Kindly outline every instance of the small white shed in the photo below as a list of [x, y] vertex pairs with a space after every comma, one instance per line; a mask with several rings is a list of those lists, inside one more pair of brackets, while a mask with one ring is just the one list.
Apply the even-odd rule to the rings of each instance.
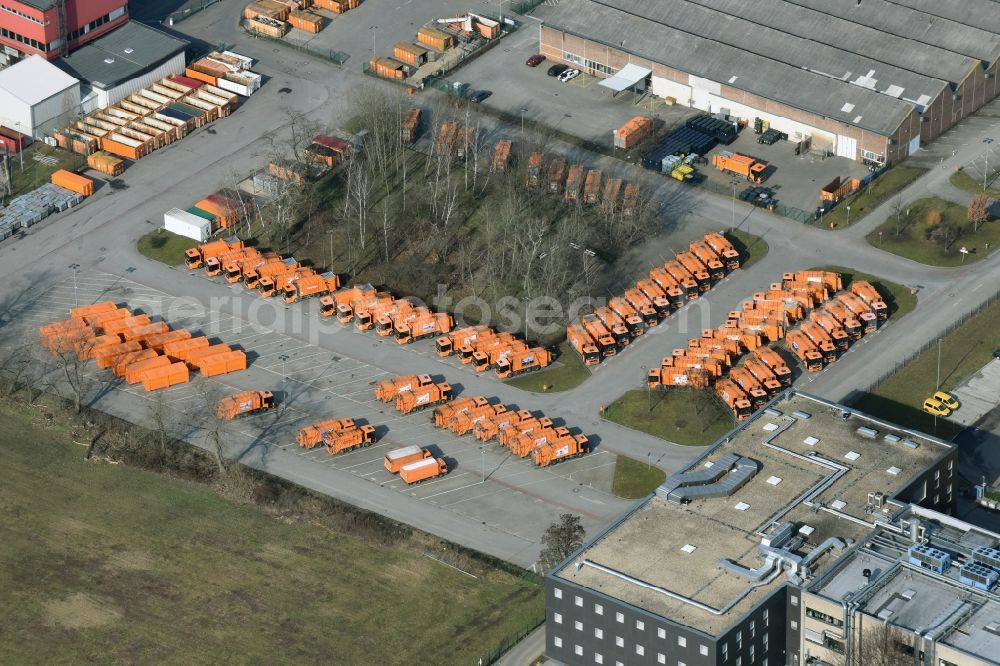
[[194, 239], [199, 242], [205, 242], [211, 235], [211, 221], [177, 208], [173, 208], [164, 213], [164, 229], [176, 234]]

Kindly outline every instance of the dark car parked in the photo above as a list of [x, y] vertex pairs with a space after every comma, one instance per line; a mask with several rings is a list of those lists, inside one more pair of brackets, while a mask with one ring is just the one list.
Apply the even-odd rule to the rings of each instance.
[[549, 68], [547, 72], [548, 76], [553, 77], [559, 76], [569, 69], [568, 65], [562, 64], [556, 64]]
[[546, 56], [542, 54], [535, 54], [527, 58], [526, 65], [530, 67], [535, 67], [537, 66], [546, 59]]
[[474, 103], [480, 103], [492, 95], [492, 91], [486, 90], [480, 90], [473, 93], [469, 96], [469, 100]]

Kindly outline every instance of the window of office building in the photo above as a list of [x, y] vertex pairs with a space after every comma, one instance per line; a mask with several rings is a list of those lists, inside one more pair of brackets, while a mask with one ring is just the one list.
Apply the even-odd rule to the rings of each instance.
[[600, 639], [604, 638], [603, 637], [603, 630], [600, 628], [596, 628], [595, 626], [594, 632], [595, 638]]
[[686, 647], [686, 637], [682, 636], [678, 636], [677, 642], [679, 647]]
[[624, 647], [624, 639], [620, 636], [616, 636], [615, 639], [615, 643], [617, 647]]
[[603, 606], [599, 604], [595, 604], [594, 606], [594, 610], [595, 614], [599, 615], [603, 615]]
[[642, 631], [644, 630], [644, 622], [637, 619], [636, 624], [636, 629]]
[[597, 664], [603, 664], [603, 655], [600, 653], [595, 653], [594, 656], [594, 662]]
[[636, 654], [641, 656], [644, 655], [644, 646], [640, 645], [641, 644], [636, 644], [635, 648], [636, 652]]
[[574, 626], [577, 631], [582, 631], [583, 629], [583, 625], [581, 621], [574, 621]]
[[553, 588], [553, 594], [555, 598], [560, 599], [561, 599], [563, 595], [562, 592], [561, 588], [555, 587], [557, 588]]
[[554, 613], [553, 617], [554, 621], [558, 624], [562, 624], [562, 615], [559, 613]]
[[616, 621], [620, 623], [624, 623], [624, 617], [623, 613], [619, 612], [616, 612]]
[[843, 627], [843, 621], [827, 614], [807, 607], [805, 612], [806, 616], [836, 627]]
[[657, 630], [657, 634], [658, 638], [665, 639], [666, 637], [666, 632], [664, 628], [658, 628]]
[[583, 648], [582, 646], [578, 644], [574, 646], [574, 651], [576, 655], [581, 656], [583, 655]]
[[583, 607], [583, 601], [582, 597], [576, 595], [575, 600], [575, 605], [579, 607]]
[[557, 647], [562, 647], [562, 641], [561, 637], [557, 636], [556, 635], [553, 639], [553, 644]]
[[709, 654], [709, 650], [707, 645], [701, 644], [699, 650], [701, 655], [706, 656]]

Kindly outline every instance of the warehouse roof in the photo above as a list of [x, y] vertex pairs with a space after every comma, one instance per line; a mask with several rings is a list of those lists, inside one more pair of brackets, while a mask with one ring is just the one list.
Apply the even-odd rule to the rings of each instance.
[[[845, 547], [869, 535], [877, 519], [906, 506], [891, 499], [953, 448], [942, 441], [902, 430], [831, 403], [792, 391], [731, 433], [701, 458], [666, 481], [657, 494], [583, 548], [554, 576], [595, 590], [712, 635], [718, 635], [744, 613], [787, 581], [785, 576], [768, 570], [769, 553], [760, 546], [787, 547], [787, 556], [802, 558], [800, 571], [824, 572], [837, 560]], [[715, 494], [682, 504], [663, 495], [675, 488], [714, 490]], [[726, 485], [743, 460], [757, 464], [755, 474]], [[894, 509], [874, 513], [868, 494], [881, 492]], [[833, 550], [825, 550], [821, 544], [834, 544]], [[860, 427], [878, 431], [874, 437]]]
[[634, 14], [644, 16], [688, 33], [717, 41], [763, 57], [807, 70], [811, 72], [871, 89], [915, 104], [922, 109], [944, 91], [945, 81], [928, 77], [896, 66], [875, 61], [871, 58], [845, 51], [812, 39], [791, 34], [766, 24], [761, 24], [686, 0], [615, 0], [615, 6]]
[[962, 2], [941, 2], [941, 0], [888, 0], [893, 4], [903, 5], [932, 15], [950, 19], [966, 25], [978, 27], [1000, 34], [1000, 13], [998, 9], [996, 0], [962, 0]]
[[564, 0], [555, 6], [543, 5], [535, 10], [535, 16], [554, 27], [618, 48], [715, 83], [729, 86], [815, 114], [890, 137], [913, 111], [913, 104], [855, 85], [821, 75], [717, 41], [679, 30], [656, 20], [626, 11], [599, 0]]
[[[868, 26], [886, 33], [903, 37], [992, 63], [1000, 58], [1000, 35], [979, 27], [979, 21], [971, 18], [978, 13], [974, 8], [957, 9], [957, 14], [975, 23], [966, 24], [910, 8], [906, 4], [882, 0], [789, 0], [793, 3], [810, 8], [822, 14], [827, 14], [851, 21], [859, 25]], [[995, 7], [986, 16], [995, 22], [996, 2], [989, 2]], [[966, 0], [959, 2], [937, 2], [935, 6], [964, 4]]]
[[17, 63], [0, 71], [0, 88], [29, 105], [35, 105], [79, 83], [76, 79], [66, 73], [39, 55], [32, 55]]
[[135, 21], [130, 21], [119, 28], [95, 40], [75, 51], [70, 55], [57, 61], [60, 67], [98, 88], [108, 89], [153, 69], [168, 59], [185, 50], [190, 43]]

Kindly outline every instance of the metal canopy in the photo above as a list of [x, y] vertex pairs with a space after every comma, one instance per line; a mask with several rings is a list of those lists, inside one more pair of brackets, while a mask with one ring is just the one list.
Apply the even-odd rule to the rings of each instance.
[[615, 75], [607, 79], [600, 81], [599, 85], [610, 89], [617, 93], [627, 89], [637, 84], [651, 74], [651, 70], [634, 64], [628, 64]]

